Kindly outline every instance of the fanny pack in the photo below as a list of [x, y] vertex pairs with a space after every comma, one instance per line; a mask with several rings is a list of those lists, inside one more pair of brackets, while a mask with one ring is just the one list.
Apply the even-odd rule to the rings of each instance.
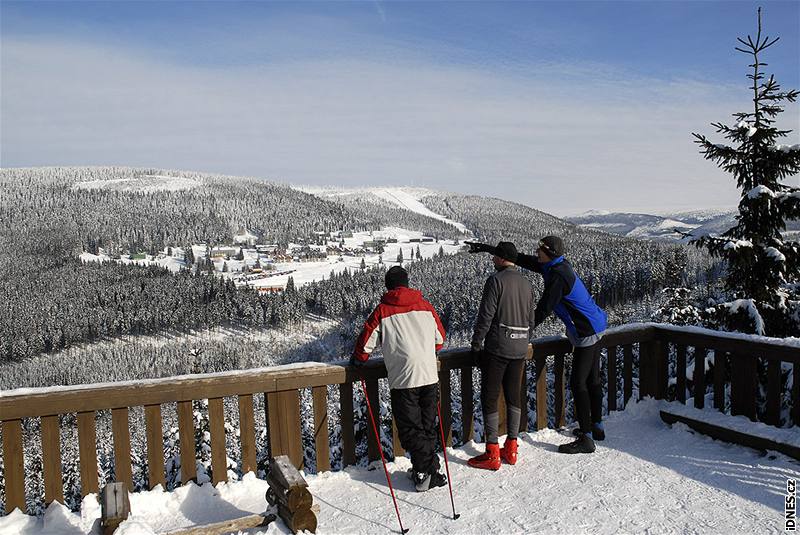
[[499, 326], [504, 337], [513, 340], [528, 340], [529, 336], [529, 327], [521, 327], [511, 326], [501, 323], [500, 322]]

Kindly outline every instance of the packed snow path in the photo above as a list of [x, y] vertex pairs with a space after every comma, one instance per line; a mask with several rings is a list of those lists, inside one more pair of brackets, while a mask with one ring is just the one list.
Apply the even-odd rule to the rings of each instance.
[[[519, 463], [491, 473], [466, 467], [466, 459], [482, 450], [482, 445], [473, 443], [450, 451], [450, 464], [459, 519], [452, 521], [447, 487], [416, 494], [405, 472], [411, 465], [406, 458], [390, 465], [403, 523], [413, 533], [496, 533], [782, 533], [787, 478], [800, 478], [800, 463], [778, 454], [763, 456], [753, 450], [716, 441], [689, 431], [684, 425], [666, 426], [657, 415], [662, 402], [644, 401], [610, 416], [606, 424], [607, 437], [594, 454], [569, 456], [556, 453], [557, 446], [572, 439], [565, 433], [549, 430], [522, 435]], [[131, 495], [132, 517], [120, 527], [122, 535], [162, 533], [197, 524], [210, 523], [264, 511], [267, 484], [248, 474], [242, 482], [200, 487], [191, 485], [166, 494], [159, 490]], [[380, 463], [370, 469], [354, 468], [307, 477], [315, 502], [320, 505], [318, 534], [346, 533], [369, 534], [397, 532], [397, 521]], [[51, 506], [43, 520], [18, 513], [0, 519], [1, 534], [100, 534], [96, 522], [100, 509], [87, 498], [83, 517], [69, 513], [60, 505]], [[246, 531], [248, 535], [290, 533], [279, 520], [268, 527]]]

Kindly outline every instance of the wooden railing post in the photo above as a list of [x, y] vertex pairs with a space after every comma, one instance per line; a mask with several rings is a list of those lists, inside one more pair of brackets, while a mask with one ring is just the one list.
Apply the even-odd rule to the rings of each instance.
[[81, 489], [81, 495], [85, 496], [99, 491], [98, 479], [97, 458], [96, 430], [95, 425], [95, 411], [77, 412], [77, 419], [79, 446], [79, 454]]
[[340, 418], [342, 445], [342, 460], [343, 468], [355, 464], [355, 448], [354, 425], [353, 396], [353, 385], [350, 381], [340, 384]]
[[764, 416], [764, 422], [769, 425], [778, 426], [780, 423], [780, 413], [782, 393], [781, 374], [781, 362], [777, 360], [767, 360], [767, 370], [766, 409]]
[[694, 408], [704, 408], [704, 402], [706, 386], [705, 385], [705, 371], [706, 349], [701, 347], [695, 347], [694, 354], [693, 387]]
[[653, 344], [653, 359], [654, 369], [653, 378], [655, 382], [653, 391], [655, 399], [666, 399], [669, 377], [669, 362], [668, 358], [669, 350], [669, 345], [665, 342], [656, 339]]
[[239, 420], [242, 466], [242, 474], [252, 471], [257, 471], [257, 461], [255, 431], [255, 419], [252, 394], [238, 395]]
[[24, 458], [21, 420], [2, 421], [3, 451], [5, 486], [5, 505], [6, 513], [10, 513], [16, 508], [26, 512], [25, 485]]
[[639, 343], [639, 400], [649, 397], [655, 397], [656, 391], [656, 380], [655, 345], [655, 341], [644, 341]]
[[462, 443], [465, 443], [473, 439], [474, 428], [473, 415], [474, 408], [473, 391], [473, 385], [472, 366], [462, 366], [460, 370], [461, 388], [461, 393]]
[[546, 429], [548, 425], [547, 402], [547, 376], [546, 355], [542, 355], [536, 354], [534, 358], [536, 385], [536, 430]]
[[713, 379], [714, 395], [714, 407], [721, 412], [724, 412], [725, 408], [725, 380], [728, 356], [724, 351], [715, 350], [714, 357]]
[[161, 405], [149, 405], [144, 408], [145, 412], [147, 453], [148, 475], [148, 487], [151, 489], [158, 485], [165, 486], [165, 470], [162, 420]]
[[47, 506], [55, 500], [63, 504], [64, 500], [63, 495], [63, 480], [61, 466], [60, 443], [60, 430], [59, 417], [55, 415], [53, 416], [43, 416], [41, 419], [41, 442], [44, 480], [45, 502]]
[[[367, 390], [365, 394], [369, 397], [370, 405], [372, 409], [372, 416], [378, 431], [379, 436], [381, 434], [380, 401], [378, 391], [378, 378], [367, 378], [366, 383]], [[375, 434], [372, 428], [372, 424], [369, 420], [369, 414], [366, 418], [368, 449], [368, 458], [370, 462], [380, 460], [379, 446], [375, 438]]]
[[212, 398], [208, 400], [209, 420], [209, 428], [211, 436], [212, 483], [215, 485], [220, 482], [227, 482], [227, 464], [226, 441], [224, 415], [224, 402], [223, 398]]
[[554, 368], [555, 416], [555, 425], [557, 429], [566, 426], [565, 381], [565, 354], [559, 354], [554, 357]]
[[755, 420], [756, 412], [756, 403], [755, 405], [757, 371], [755, 358], [748, 355], [734, 353], [731, 356], [731, 415], [742, 415], [746, 416], [752, 420]]
[[445, 438], [445, 442], [448, 447], [452, 445], [452, 407], [451, 394], [450, 369], [443, 367], [439, 372], [440, 405], [442, 422], [441, 423]]
[[128, 413], [128, 407], [112, 409], [112, 427], [114, 447], [114, 459], [115, 481], [124, 483], [129, 492], [133, 491], [133, 484], [131, 462], [130, 439], [130, 435]]
[[632, 396], [633, 390], [633, 348], [631, 344], [628, 344], [623, 347], [623, 386], [624, 404], [626, 405]]
[[687, 368], [686, 355], [686, 345], [677, 345], [676, 360], [676, 399], [685, 405], [686, 399], [686, 385], [687, 381], [686, 372]]
[[303, 465], [303, 454], [301, 440], [301, 429], [299, 399], [298, 389], [288, 390], [268, 393], [268, 433], [271, 457], [276, 457], [280, 455], [287, 455], [297, 469], [301, 469]]
[[330, 454], [329, 443], [328, 420], [327, 391], [327, 386], [317, 386], [312, 389], [313, 406], [314, 416], [314, 433], [316, 460], [316, 468], [318, 473], [330, 470]]
[[607, 401], [609, 413], [617, 409], [617, 346], [611, 346], [607, 348], [607, 369], [608, 391], [608, 401]]
[[177, 408], [179, 428], [180, 453], [181, 467], [181, 481], [184, 485], [191, 481], [196, 481], [197, 477], [196, 468], [196, 450], [194, 430], [194, 419], [192, 401], [182, 401], [177, 403]]

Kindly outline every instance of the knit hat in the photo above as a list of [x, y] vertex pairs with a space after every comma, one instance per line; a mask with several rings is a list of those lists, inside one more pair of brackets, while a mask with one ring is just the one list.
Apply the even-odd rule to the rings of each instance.
[[516, 263], [518, 254], [517, 250], [515, 246], [512, 242], [499, 242], [495, 249], [495, 255], [512, 263]]
[[564, 243], [561, 237], [555, 236], [546, 236], [539, 241], [539, 248], [543, 250], [550, 258], [554, 259], [563, 255], [564, 253]]
[[388, 290], [392, 290], [400, 286], [408, 287], [409, 281], [407, 271], [400, 266], [394, 266], [388, 270], [385, 276], [385, 284]]

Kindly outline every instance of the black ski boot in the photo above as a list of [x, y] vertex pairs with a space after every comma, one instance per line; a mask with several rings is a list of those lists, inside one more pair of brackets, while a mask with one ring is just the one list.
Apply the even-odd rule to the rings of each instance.
[[447, 479], [445, 475], [438, 471], [431, 473], [431, 477], [430, 481], [429, 488], [441, 487], [447, 485]]
[[[592, 433], [592, 439], [595, 441], [601, 441], [605, 440], [605, 436], [604, 427], [600, 424], [593, 424]], [[572, 430], [572, 435], [577, 437], [583, 434], [579, 427]]]
[[561, 445], [557, 448], [560, 453], [570, 454], [585, 453], [593, 453], [595, 450], [595, 445], [593, 440], [588, 434], [580, 434], [576, 440], [570, 443]]

